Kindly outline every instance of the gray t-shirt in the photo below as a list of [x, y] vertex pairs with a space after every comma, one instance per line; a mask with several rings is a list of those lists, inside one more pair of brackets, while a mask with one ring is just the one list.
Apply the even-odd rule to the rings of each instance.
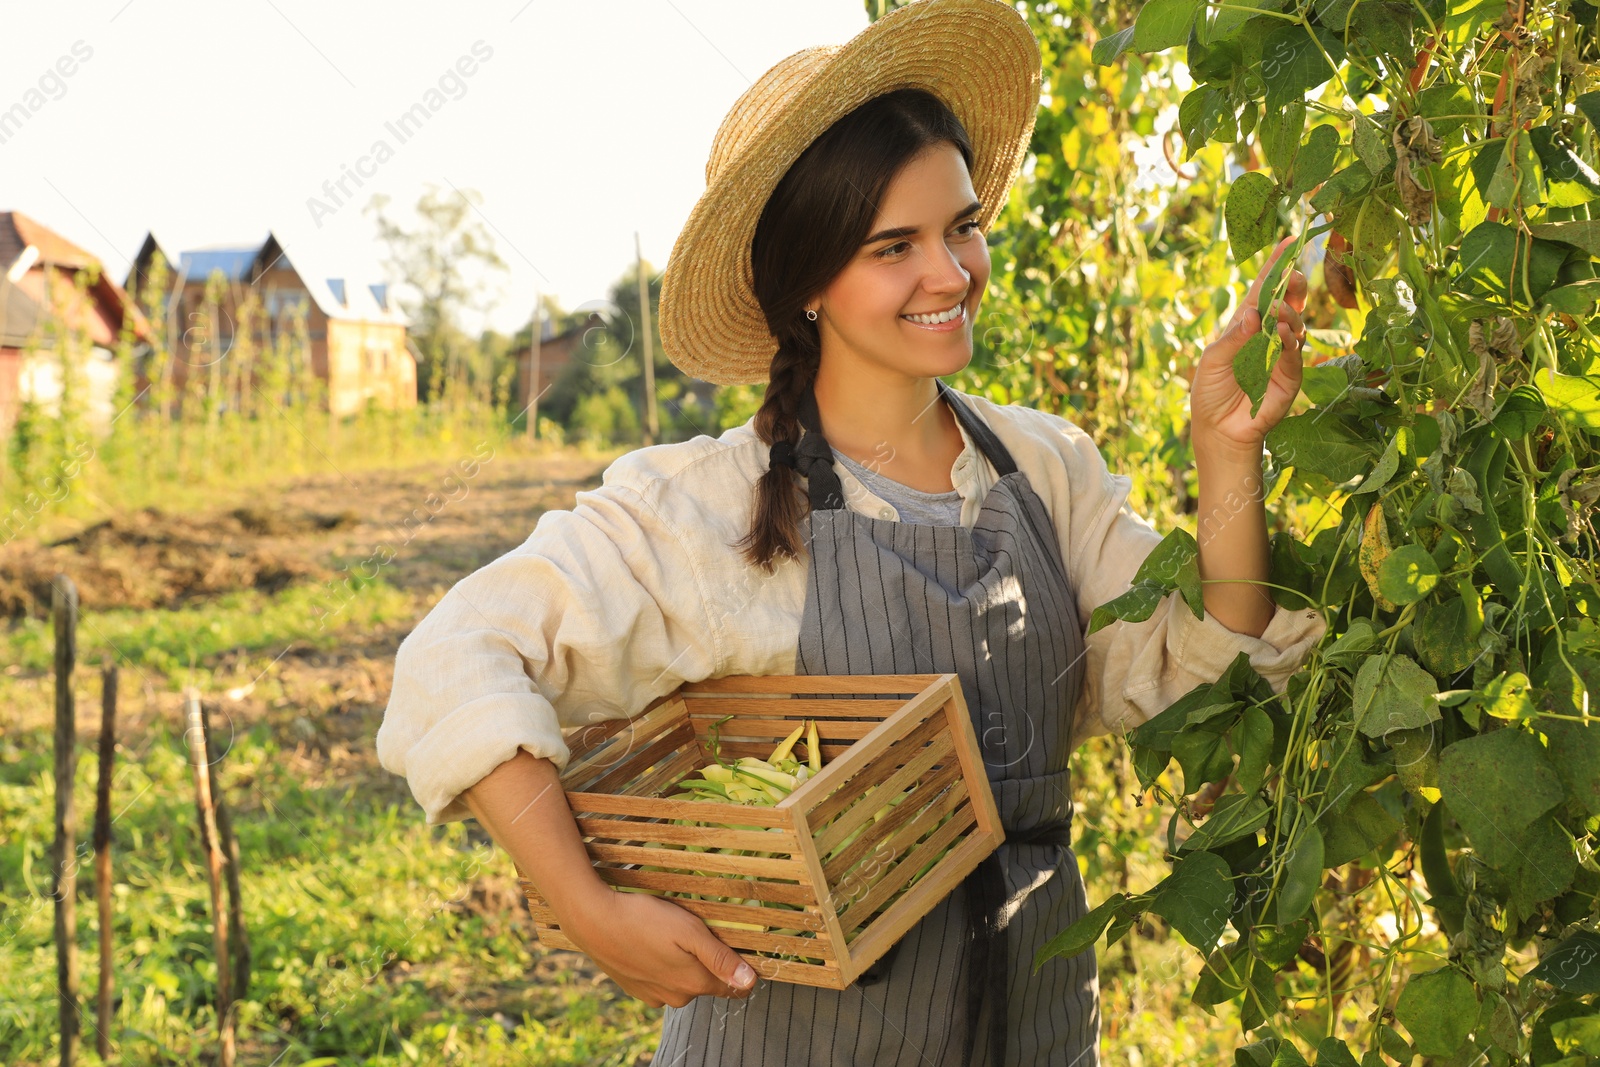
[[834, 455], [859, 480], [870, 490], [896, 509], [901, 522], [929, 525], [960, 525], [963, 500], [959, 490], [937, 493], [924, 492], [888, 478], [840, 453], [835, 448]]

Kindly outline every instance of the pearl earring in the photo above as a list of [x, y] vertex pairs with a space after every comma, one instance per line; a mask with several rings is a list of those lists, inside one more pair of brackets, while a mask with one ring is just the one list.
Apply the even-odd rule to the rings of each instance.
[[808, 308], [805, 312], [807, 319], [811, 321], [816, 321], [818, 317], [818, 314], [816, 310]]

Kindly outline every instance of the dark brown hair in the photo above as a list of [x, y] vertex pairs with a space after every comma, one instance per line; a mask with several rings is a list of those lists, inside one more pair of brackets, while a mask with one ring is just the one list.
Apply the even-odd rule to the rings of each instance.
[[[802, 431], [796, 414], [801, 397], [814, 381], [820, 361], [819, 325], [804, 316], [805, 303], [830, 283], [858, 253], [894, 176], [924, 150], [944, 142], [956, 146], [971, 172], [974, 151], [960, 120], [938, 97], [922, 89], [907, 88], [876, 96], [840, 119], [806, 148], [775, 187], [760, 216], [751, 245], [753, 290], [779, 347], [771, 363], [764, 400], [753, 421], [758, 436], [770, 446], [779, 441], [797, 444]], [[775, 570], [775, 556], [799, 558], [803, 550], [798, 524], [808, 508], [794, 469], [774, 462], [758, 481], [751, 528], [735, 545], [752, 565]]]

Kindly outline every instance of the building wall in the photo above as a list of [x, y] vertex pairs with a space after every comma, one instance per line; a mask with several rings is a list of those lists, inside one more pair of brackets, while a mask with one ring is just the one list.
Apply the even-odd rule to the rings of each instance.
[[415, 363], [405, 346], [406, 329], [399, 325], [335, 320], [329, 322], [325, 349], [330, 385], [330, 400], [335, 414], [343, 415], [360, 412], [370, 397], [379, 407], [396, 410], [414, 407], [417, 402]]

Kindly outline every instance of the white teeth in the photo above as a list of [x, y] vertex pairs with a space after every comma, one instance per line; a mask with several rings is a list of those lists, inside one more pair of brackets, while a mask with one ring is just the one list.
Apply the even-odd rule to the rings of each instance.
[[964, 313], [964, 305], [959, 304], [945, 312], [931, 315], [923, 315], [901, 316], [911, 321], [924, 324], [940, 324], [959, 317]]

